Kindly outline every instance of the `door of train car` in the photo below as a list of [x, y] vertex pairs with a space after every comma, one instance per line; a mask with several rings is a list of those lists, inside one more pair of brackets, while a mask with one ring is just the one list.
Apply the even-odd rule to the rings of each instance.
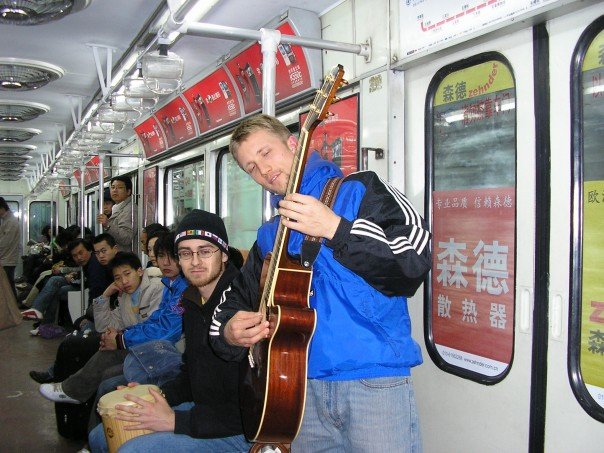
[[[432, 229], [433, 268], [422, 299], [418, 296], [409, 304], [417, 339], [423, 334], [424, 364], [415, 369], [413, 375], [426, 452], [461, 451], [467, 452], [574, 451], [598, 451], [603, 425], [585, 412], [573, 394], [567, 371], [566, 309], [557, 310], [561, 320], [554, 339], [550, 331], [550, 295], [561, 308], [568, 304], [570, 213], [570, 138], [561, 132], [570, 129], [570, 114], [564, 114], [569, 88], [570, 57], [574, 48], [569, 42], [568, 21], [575, 26], [576, 41], [588, 22], [601, 14], [601, 4], [569, 14], [543, 26], [521, 29], [443, 54], [405, 70], [405, 107], [406, 193], [415, 194], [414, 203], [423, 205]], [[566, 52], [553, 44], [564, 40]], [[557, 76], [565, 71], [566, 83]], [[550, 96], [551, 118], [546, 106]], [[548, 86], [548, 69], [552, 76]]]

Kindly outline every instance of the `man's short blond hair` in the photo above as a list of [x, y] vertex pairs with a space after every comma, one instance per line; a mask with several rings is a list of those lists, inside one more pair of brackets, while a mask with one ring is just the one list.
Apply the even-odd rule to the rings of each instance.
[[237, 160], [237, 152], [241, 143], [245, 141], [249, 136], [251, 134], [257, 131], [263, 130], [273, 134], [283, 141], [285, 145], [292, 134], [279, 120], [274, 117], [264, 114], [258, 114], [243, 120], [235, 129], [231, 137], [229, 145], [229, 150], [235, 160]]

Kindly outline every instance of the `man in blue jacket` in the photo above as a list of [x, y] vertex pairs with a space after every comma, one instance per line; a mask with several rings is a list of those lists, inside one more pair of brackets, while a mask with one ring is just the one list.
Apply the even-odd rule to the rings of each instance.
[[[416, 293], [430, 267], [429, 233], [425, 222], [404, 195], [372, 172], [355, 172], [344, 179], [332, 209], [319, 201], [323, 189], [329, 179], [343, 176], [338, 167], [313, 153], [309, 158], [302, 179], [300, 193], [286, 194], [297, 142], [286, 127], [273, 117], [258, 115], [242, 121], [232, 134], [230, 151], [240, 167], [260, 185], [280, 198], [278, 209], [283, 225], [292, 230], [288, 246], [289, 256], [300, 256], [304, 235], [322, 238], [322, 244], [314, 262], [309, 301], [317, 316], [316, 330], [310, 344], [304, 419], [291, 449], [298, 452], [339, 451], [421, 451], [421, 441], [410, 370], [422, 361], [420, 348], [412, 338], [406, 299]], [[215, 311], [209, 336], [214, 350], [226, 360], [246, 360], [249, 347], [270, 336], [269, 323], [258, 309], [260, 278], [264, 259], [274, 246], [279, 218], [260, 227], [257, 237], [240, 275], [232, 282]]]

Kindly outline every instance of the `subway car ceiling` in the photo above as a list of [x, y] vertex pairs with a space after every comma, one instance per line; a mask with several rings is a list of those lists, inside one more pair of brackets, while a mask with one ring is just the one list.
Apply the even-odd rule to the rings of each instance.
[[[148, 0], [75, 0], [65, 12], [51, 10], [57, 2], [37, 2], [33, 12], [31, 3], [2, 0], [0, 4], [0, 40], [5, 43], [0, 54], [0, 153], [3, 157], [0, 184], [7, 186], [15, 181], [23, 182], [21, 193], [41, 192], [72, 176], [74, 171], [101, 152], [138, 151], [138, 147], [127, 146], [137, 137], [133, 127], [177, 95], [171, 91], [173, 80], [158, 79], [160, 84], [155, 94], [139, 81], [145, 56], [159, 55], [160, 40], [162, 49], [169, 48], [169, 56], [183, 61], [180, 90], [213, 71], [220, 63], [228, 59], [233, 48], [242, 45], [239, 40], [183, 35], [173, 30], [179, 27], [170, 21], [170, 10], [166, 1]], [[290, 5], [287, 1], [255, 2], [253, 8], [246, 0], [178, 1], [183, 6], [172, 14], [172, 20], [185, 19], [245, 30], [256, 31], [267, 24], [267, 18], [274, 18], [274, 23], [287, 16]], [[316, 17], [317, 26], [313, 38], [320, 38], [319, 15], [334, 4], [334, 0], [316, 0], [303, 6]], [[148, 63], [160, 71], [175, 71], [167, 66], [158, 67], [156, 61]], [[140, 97], [123, 97], [126, 87], [129, 94]]]

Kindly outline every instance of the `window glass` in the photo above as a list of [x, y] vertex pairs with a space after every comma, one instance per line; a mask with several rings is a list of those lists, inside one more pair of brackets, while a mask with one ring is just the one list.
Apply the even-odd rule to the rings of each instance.
[[17, 201], [13, 201], [7, 200], [6, 201], [10, 209], [11, 210], [15, 217], [20, 219], [21, 215], [19, 204]]
[[169, 226], [178, 224], [186, 214], [194, 209], [204, 209], [205, 203], [204, 195], [205, 193], [205, 174], [204, 159], [181, 166], [173, 167], [168, 173], [172, 204], [172, 209], [166, 209], [166, 224]]
[[[39, 242], [41, 238], [41, 232], [44, 226], [51, 224], [51, 203], [48, 201], [35, 201], [30, 203], [29, 208], [29, 224], [28, 239]], [[55, 215], [55, 225], [56, 223], [56, 203], [53, 202]]]
[[[574, 93], [581, 106], [578, 112], [581, 116], [580, 130], [574, 130], [575, 148], [575, 170], [582, 171], [582, 201], [578, 206], [582, 220], [580, 224], [575, 224], [573, 229], [580, 232], [580, 258], [574, 260], [573, 273], [573, 282], [579, 283], [573, 290], [572, 302], [574, 317], [573, 323], [571, 363], [578, 360], [580, 369], [578, 373], [571, 373], [581, 381], [575, 393], [584, 394], [585, 389], [589, 394], [579, 399], [591, 414], [599, 413], [600, 419], [604, 416], [604, 371], [604, 283], [602, 277], [602, 270], [604, 266], [604, 231], [602, 227], [604, 220], [604, 33], [600, 28], [599, 32], [593, 29], [587, 33], [588, 41], [587, 49], [583, 51], [583, 61], [581, 66], [575, 69], [580, 81], [580, 90]], [[581, 178], [581, 174], [575, 171], [574, 175]]]
[[262, 222], [262, 189], [247, 173], [241, 170], [229, 152], [222, 152], [219, 161], [219, 214], [224, 220], [231, 245], [237, 248], [250, 249], [256, 238], [256, 232]]
[[515, 115], [516, 98], [513, 74], [504, 58], [498, 54], [488, 53], [448, 67], [438, 72], [432, 82], [427, 116], [430, 120], [427, 160], [432, 162], [432, 187], [428, 190], [433, 234], [433, 259], [431, 287], [428, 292], [428, 304], [431, 354], [441, 368], [481, 382], [492, 382], [502, 379], [512, 362], [513, 344], [515, 289], [516, 148]]

